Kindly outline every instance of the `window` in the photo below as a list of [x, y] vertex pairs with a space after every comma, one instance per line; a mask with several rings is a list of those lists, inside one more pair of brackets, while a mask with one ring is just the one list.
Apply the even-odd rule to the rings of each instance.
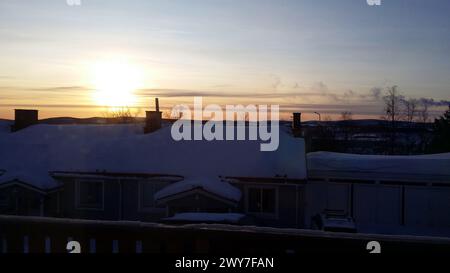
[[276, 201], [276, 188], [248, 188], [248, 212], [252, 213], [271, 214], [276, 214], [276, 208], [277, 210]]
[[77, 208], [86, 209], [103, 209], [104, 186], [102, 181], [77, 181]]
[[1, 192], [0, 195], [0, 207], [6, 207], [8, 204], [8, 194], [3, 192]]
[[140, 203], [139, 205], [141, 209], [143, 209], [164, 208], [164, 206], [159, 205], [155, 202], [154, 195], [163, 188], [169, 184], [167, 182], [157, 181], [144, 181], [139, 183], [139, 197]]

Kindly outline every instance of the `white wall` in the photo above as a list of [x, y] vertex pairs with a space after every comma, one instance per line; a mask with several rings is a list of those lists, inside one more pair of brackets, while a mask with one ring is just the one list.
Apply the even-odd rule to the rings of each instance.
[[405, 202], [407, 210], [406, 209], [405, 221], [407, 226], [418, 227], [445, 228], [450, 228], [450, 188], [436, 187], [429, 188], [425, 190], [421, 187], [414, 187], [410, 186], [405, 188]]
[[362, 224], [399, 225], [401, 224], [401, 186], [375, 185], [361, 184], [363, 185], [354, 185], [354, 199], [353, 212], [354, 218], [357, 222]]
[[[325, 209], [347, 211], [350, 217], [351, 212], [360, 232], [372, 233], [401, 234], [432, 235], [450, 236], [450, 188], [446, 187], [399, 185], [370, 184], [353, 183], [353, 207], [351, 200], [351, 183], [339, 183], [310, 181], [307, 185], [306, 190], [305, 224], [310, 227], [310, 218], [318, 213], [322, 213]], [[404, 186], [404, 195], [401, 193]], [[402, 217], [404, 222], [402, 226]]]

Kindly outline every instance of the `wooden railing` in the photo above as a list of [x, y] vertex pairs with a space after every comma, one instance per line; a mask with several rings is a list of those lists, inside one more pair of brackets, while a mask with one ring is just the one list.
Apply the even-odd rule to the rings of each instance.
[[151, 223], [104, 221], [78, 220], [34, 217], [0, 216], [0, 253], [68, 253], [67, 246], [68, 241], [76, 241], [80, 243], [82, 253], [144, 253], [231, 254], [235, 255], [254, 254], [273, 254], [324, 252], [323, 251], [342, 253], [346, 252], [367, 253], [366, 247], [368, 242], [375, 241], [380, 243], [383, 253], [420, 253], [429, 252], [450, 253], [450, 238], [399, 236], [332, 233], [308, 230], [286, 229], [200, 224], [193, 225], [175, 226]]

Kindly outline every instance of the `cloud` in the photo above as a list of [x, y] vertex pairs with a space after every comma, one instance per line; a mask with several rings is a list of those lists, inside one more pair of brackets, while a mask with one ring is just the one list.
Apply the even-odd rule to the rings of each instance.
[[316, 82], [310, 89], [312, 91], [312, 95], [315, 94], [317, 95], [315, 96], [327, 97], [334, 101], [342, 101], [343, 99], [340, 95], [332, 92], [329, 92], [329, 90], [328, 85], [321, 81], [320, 82]]
[[305, 113], [310, 113], [319, 112], [325, 114], [333, 114], [340, 113], [345, 111], [349, 111], [355, 113], [365, 115], [373, 115], [375, 116], [379, 114], [380, 109], [378, 105], [370, 104], [347, 105], [341, 104], [310, 104], [293, 103], [289, 104], [285, 104], [279, 106], [282, 112], [294, 112], [299, 111]]
[[140, 89], [135, 92], [136, 96], [145, 97], [189, 97], [199, 96], [206, 97], [245, 97], [249, 95], [241, 93], [231, 93], [229, 92], [225, 93], [219, 92], [191, 90], [187, 89]]
[[216, 85], [210, 86], [213, 88], [224, 88], [233, 87], [233, 85], [231, 84], [218, 84], [220, 85]]
[[[450, 101], [448, 100], [436, 100], [432, 98], [428, 98], [423, 97], [416, 99], [419, 103], [429, 105], [427, 106], [435, 107], [439, 107], [446, 106], [450, 105]], [[373, 87], [370, 91], [371, 96], [376, 100], [381, 100], [383, 96], [383, 92], [382, 88], [378, 87]], [[408, 98], [403, 97], [405, 96], [400, 96], [401, 100], [407, 100]]]
[[283, 86], [283, 84], [280, 77], [276, 75], [272, 75], [272, 76], [274, 79], [274, 81], [271, 86], [274, 91], [277, 91], [279, 87]]
[[87, 87], [81, 86], [61, 86], [41, 87], [31, 87], [11, 86], [0, 86], [0, 90], [5, 91], [22, 91], [43, 92], [65, 92], [82, 91], [86, 92], [88, 91], [92, 91], [92, 89]]
[[[287, 107], [291, 106], [295, 108], [299, 107], [308, 108], [307, 104], [314, 108], [319, 107], [317, 101], [329, 108], [341, 110], [351, 107], [364, 111], [368, 104], [372, 106], [371, 111], [380, 106], [382, 95], [382, 89], [378, 87], [374, 87], [365, 92], [359, 92], [349, 89], [343, 93], [338, 93], [330, 92], [328, 85], [321, 81], [314, 83], [310, 88], [302, 87], [297, 83], [294, 84], [295, 89], [279, 92], [237, 92], [210, 90], [172, 89], [168, 88], [142, 89], [136, 90], [135, 94], [140, 98], [152, 98], [156, 97], [165, 98], [188, 98], [196, 96], [220, 99], [227, 99], [230, 101], [237, 99], [246, 100], [250, 103], [254, 103], [258, 100], [272, 101], [278, 103], [283, 107]], [[4, 90], [9, 92], [3, 92], [0, 97], [1, 100], [8, 100], [7, 104], [0, 104], [3, 107], [19, 107], [22, 99], [32, 100], [36, 100], [36, 106], [47, 107], [78, 107], [76, 108], [99, 107], [95, 105], [90, 105], [87, 94], [93, 90], [85, 86], [71, 85], [60, 85], [62, 86], [38, 87], [31, 88], [27, 87], [22, 87], [0, 86], [0, 92]], [[446, 100], [437, 100], [430, 98], [421, 98], [417, 100], [431, 107], [440, 107], [450, 105], [450, 101]], [[274, 82], [274, 87], [282, 85], [281, 80]], [[65, 101], [69, 101], [69, 104], [61, 104], [61, 98], [65, 98]], [[20, 96], [16, 95], [14, 91], [23, 91]], [[12, 100], [17, 100], [17, 105], [10, 104]], [[328, 99], [328, 104], [319, 98]], [[72, 101], [79, 103], [74, 105], [70, 104]], [[55, 105], [50, 103], [55, 101]], [[304, 104], [294, 104], [298, 102]]]
[[321, 93], [328, 93], [329, 90], [327, 85], [321, 81], [316, 83], [315, 83], [312, 88], [312, 90], [317, 91]]
[[41, 107], [46, 108], [102, 108], [102, 106], [95, 105], [91, 105], [85, 104], [86, 105], [80, 104], [33, 104], [1, 104], [0, 102], [0, 107], [12, 107], [10, 108], [19, 107], [27, 107], [37, 108]]
[[191, 97], [196, 96], [216, 98], [238, 98], [261, 99], [286, 99], [290, 100], [295, 99], [313, 100], [319, 98], [323, 98], [328, 99], [332, 102], [339, 102], [343, 104], [348, 103], [349, 100], [354, 100], [364, 102], [373, 102], [373, 96], [371, 92], [365, 94], [361, 94], [351, 90], [347, 90], [345, 93], [341, 94], [330, 92], [327, 85], [322, 82], [317, 82], [306, 91], [299, 91], [305, 88], [298, 88], [295, 90], [279, 92], [260, 92], [256, 93], [242, 92], [225, 92], [205, 90], [173, 89], [140, 89], [135, 92], [136, 95], [142, 97], [168, 97], [172, 98], [177, 97]]
[[356, 94], [355, 93], [353, 90], [350, 89], [346, 91], [343, 96], [345, 98], [354, 98]]
[[378, 87], [374, 87], [372, 88], [371, 88], [370, 92], [374, 99], [379, 100], [381, 97], [382, 92], [382, 88]]
[[373, 87], [367, 92], [362, 93], [356, 92], [352, 90], [348, 90], [344, 93], [343, 98], [348, 99], [358, 99], [362, 101], [372, 102], [376, 101], [380, 101], [382, 97], [382, 88], [378, 87]]
[[[209, 91], [205, 91], [182, 89], [140, 89], [135, 92], [135, 94], [141, 97], [191, 97], [195, 96], [225, 98], [234, 98], [265, 99], [275, 99], [292, 98], [321, 97], [331, 97], [335, 99], [340, 95], [328, 92], [327, 93], [309, 92], [265, 92], [258, 93], [238, 92], [227, 92]], [[338, 99], [339, 101], [342, 99]]]
[[429, 106], [439, 107], [448, 106], [450, 105], [450, 101], [448, 100], [441, 100], [437, 101], [431, 98], [422, 98], [418, 99], [418, 101], [423, 104], [425, 104]]
[[55, 86], [57, 87], [43, 88], [45, 87], [37, 88], [33, 88], [28, 90], [39, 91], [56, 91], [60, 92], [69, 91], [90, 91], [93, 89], [81, 86]]

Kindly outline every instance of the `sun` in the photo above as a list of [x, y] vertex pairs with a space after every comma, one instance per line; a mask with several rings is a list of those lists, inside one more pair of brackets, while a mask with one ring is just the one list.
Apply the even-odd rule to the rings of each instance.
[[142, 71], [138, 67], [127, 61], [119, 60], [110, 60], [97, 63], [92, 67], [92, 75], [94, 90], [92, 97], [97, 105], [109, 107], [122, 107], [135, 105], [137, 99], [135, 93], [136, 90], [141, 86], [142, 78]]

